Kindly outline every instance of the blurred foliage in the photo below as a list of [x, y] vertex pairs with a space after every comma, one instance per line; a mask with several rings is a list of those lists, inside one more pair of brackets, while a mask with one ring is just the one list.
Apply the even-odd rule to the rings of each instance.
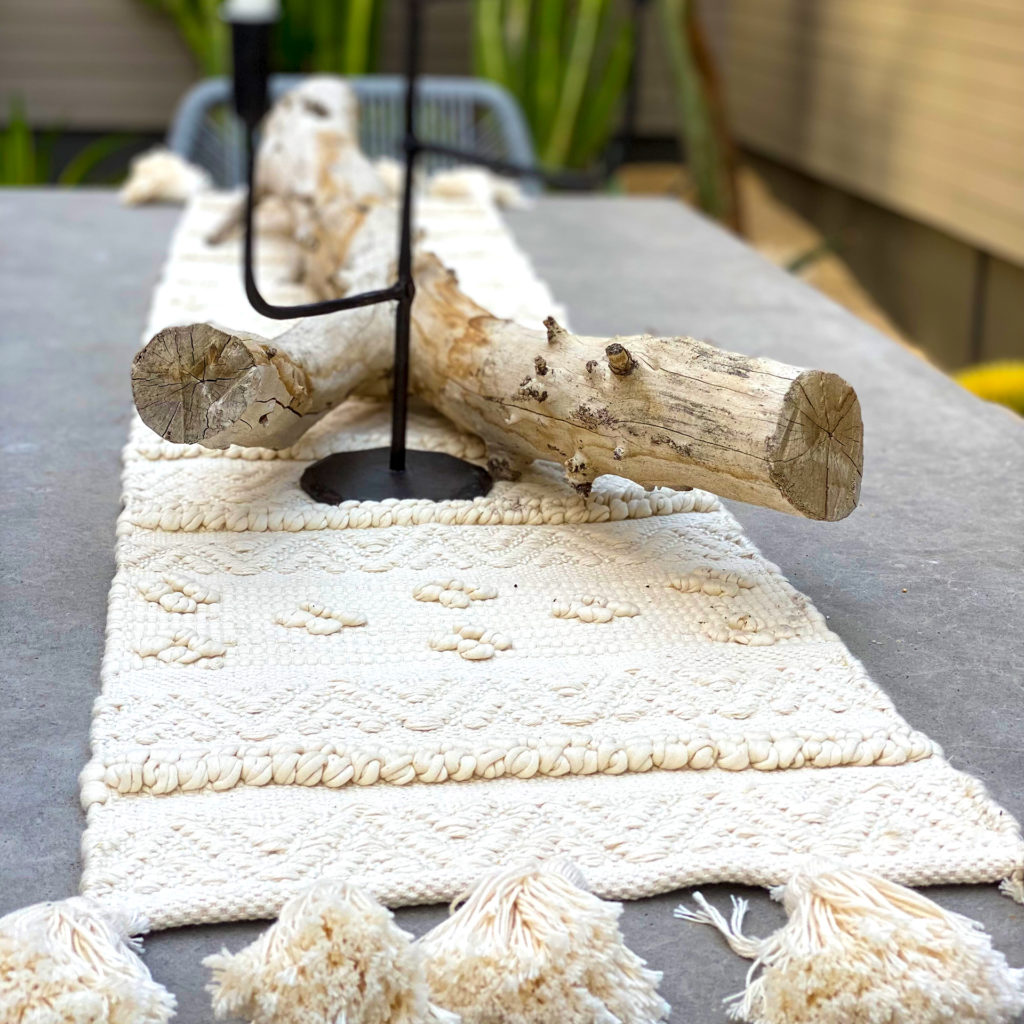
[[275, 31], [275, 70], [359, 74], [371, 72], [377, 68], [380, 49], [380, 37], [387, 6], [387, 0], [282, 0], [282, 18]]
[[5, 186], [19, 186], [41, 184], [49, 180], [48, 170], [51, 160], [49, 151], [52, 147], [51, 139], [44, 152], [37, 146], [32, 130], [26, 120], [23, 103], [19, 97], [13, 97], [10, 102], [6, 129], [0, 130], [0, 182]]
[[954, 377], [965, 388], [979, 397], [1009, 407], [1024, 416], [1024, 361], [1014, 361], [1010, 360], [976, 365], [957, 372]]
[[474, 66], [477, 75], [499, 82], [517, 98], [531, 128], [541, 163], [551, 169], [587, 167], [601, 153], [618, 126], [619, 108], [627, 85], [633, 49], [632, 21], [622, 13], [614, 0], [476, 0], [474, 11]]
[[230, 69], [229, 37], [228, 27], [221, 17], [220, 12], [223, 0], [142, 0], [149, 6], [168, 15], [174, 22], [181, 36], [205, 75], [224, 75]]
[[673, 78], [680, 137], [685, 149], [688, 167], [696, 187], [698, 205], [702, 210], [736, 229], [741, 226], [735, 175], [733, 147], [727, 131], [723, 105], [712, 58], [704, 38], [693, 0], [657, 0], [662, 30]]
[[[625, 0], [475, 0], [473, 7], [473, 53], [475, 74], [501, 84], [517, 98], [530, 125], [541, 164], [552, 170], [589, 167], [602, 155], [618, 127], [634, 52], [634, 27]], [[733, 226], [738, 226], [738, 211], [730, 145], [712, 65], [691, 0], [655, 0], [660, 12], [660, 33], [672, 70], [682, 138], [701, 209]], [[273, 70], [287, 72], [367, 73], [377, 68], [387, 0], [281, 0], [281, 17], [274, 34]], [[171, 17], [205, 75], [226, 74], [230, 65], [228, 28], [219, 15], [222, 0], [141, 0]]]
[[[580, 168], [594, 163], [617, 131], [634, 53], [634, 25], [623, 0], [476, 0], [474, 10], [474, 53], [476, 74], [502, 84], [517, 98], [530, 124], [541, 163], [549, 169]], [[679, 122], [679, 133], [700, 208], [731, 226], [740, 226], [732, 151], [713, 65], [692, 0], [657, 0], [660, 38], [671, 68]]]
[[52, 133], [38, 141], [27, 119], [21, 97], [13, 97], [10, 102], [6, 127], [0, 130], [0, 186], [5, 187], [46, 185], [53, 182], [64, 187], [85, 184], [101, 163], [133, 141], [130, 137], [119, 135], [102, 136], [88, 143], [74, 155], [58, 175], [54, 175], [53, 151], [56, 135]]
[[[380, 35], [388, 0], [281, 0], [281, 16], [274, 33], [273, 70], [280, 72], [318, 72], [358, 74], [374, 70], [378, 62]], [[170, 17], [205, 75], [220, 75], [230, 72], [230, 41], [228, 27], [219, 14], [223, 0], [142, 0]]]

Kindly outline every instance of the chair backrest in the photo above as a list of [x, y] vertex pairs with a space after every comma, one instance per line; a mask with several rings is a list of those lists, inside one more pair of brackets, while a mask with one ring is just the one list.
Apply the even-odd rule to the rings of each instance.
[[[422, 75], [418, 83], [417, 131], [422, 140], [454, 146], [490, 157], [532, 166], [536, 160], [527, 123], [515, 99], [497, 84], [481, 79]], [[168, 148], [208, 171], [218, 187], [234, 187], [244, 180], [244, 156], [242, 130], [231, 109], [231, 82], [226, 76], [206, 79], [190, 89], [178, 106], [167, 139]], [[362, 149], [372, 158], [383, 156], [402, 158], [404, 80], [401, 76], [367, 75], [347, 77], [360, 104], [360, 138]], [[304, 75], [280, 75], [270, 77], [270, 94], [273, 101], [302, 82]], [[457, 161], [428, 153], [420, 162], [428, 171], [451, 166]]]

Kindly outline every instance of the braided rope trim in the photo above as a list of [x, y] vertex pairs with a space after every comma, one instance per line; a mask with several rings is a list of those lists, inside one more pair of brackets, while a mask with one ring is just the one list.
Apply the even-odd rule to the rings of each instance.
[[[164, 440], [146, 427], [136, 415], [133, 419], [129, 442], [122, 452], [124, 461], [142, 460], [152, 462], [204, 459], [224, 459], [251, 462], [280, 461], [314, 461], [339, 451], [357, 451], [379, 446], [387, 440], [386, 423], [382, 423], [386, 410], [382, 403], [356, 399], [350, 399], [312, 427], [293, 447], [277, 449], [231, 445], [224, 449], [211, 449], [199, 444], [177, 444]], [[441, 422], [421, 414], [413, 418], [409, 425], [408, 446], [417, 450], [442, 452], [466, 460], [482, 463], [486, 458], [486, 447], [481, 438], [459, 432], [446, 422]]]
[[672, 771], [720, 769], [737, 773], [751, 768], [760, 771], [847, 766], [895, 766], [941, 754], [937, 745], [921, 732], [876, 730], [870, 733], [852, 732], [839, 736], [785, 734], [772, 739], [739, 736], [732, 739], [709, 736], [639, 738], [620, 744], [606, 740], [552, 745], [539, 740], [487, 750], [454, 749], [448, 744], [403, 751], [353, 750], [327, 745], [313, 749], [258, 746], [225, 753], [135, 751], [123, 759], [91, 762], [80, 775], [82, 805], [86, 809], [106, 801], [111, 793], [164, 795], [208, 789], [222, 791], [242, 786], [368, 786], [380, 783], [402, 786], [417, 782], [430, 784], [507, 777], [522, 779], [547, 776], [642, 773], [660, 769]]
[[459, 896], [486, 871], [531, 857], [567, 856], [578, 864], [594, 890], [606, 898], [635, 899], [686, 886], [723, 882], [767, 886], [784, 883], [798, 860], [817, 850], [907, 885], [989, 883], [1014, 877], [1024, 863], [1024, 843], [1013, 819], [994, 804], [980, 783], [935, 757], [911, 765], [812, 772], [664, 772], [554, 779], [471, 781], [455, 786], [236, 789], [219, 794], [208, 790], [165, 797], [113, 794], [107, 803], [90, 808], [84, 843], [83, 893], [103, 901], [129, 897], [159, 928], [272, 916], [293, 891], [327, 871], [353, 878], [391, 906], [443, 902]]
[[637, 498], [635, 485], [596, 493], [587, 499], [573, 495], [528, 498], [497, 495], [466, 501], [433, 502], [420, 499], [391, 499], [381, 502], [348, 501], [334, 507], [312, 503], [286, 507], [270, 503], [234, 504], [225, 503], [164, 506], [158, 504], [132, 505], [119, 516], [117, 536], [129, 535], [134, 528], [172, 532], [220, 531], [237, 532], [289, 532], [381, 528], [435, 523], [454, 526], [487, 525], [531, 526], [597, 523], [685, 513], [707, 513], [721, 508], [715, 496], [702, 491], [651, 491]]

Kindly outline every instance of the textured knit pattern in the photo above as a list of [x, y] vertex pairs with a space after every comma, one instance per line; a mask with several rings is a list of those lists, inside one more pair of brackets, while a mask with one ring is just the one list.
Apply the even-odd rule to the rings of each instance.
[[[386, 444], [387, 411], [373, 402], [350, 402], [317, 425], [291, 450], [206, 449], [165, 443], [136, 420], [125, 453], [124, 494], [100, 696], [93, 711], [92, 760], [81, 776], [87, 816], [83, 890], [94, 897], [128, 898], [158, 927], [273, 914], [292, 893], [324, 872], [350, 877], [393, 905], [453, 898], [496, 864], [532, 855], [570, 855], [600, 895], [627, 898], [706, 881], [778, 884], [798, 858], [817, 850], [910, 884], [999, 880], [1024, 861], [1018, 827], [972, 779], [949, 768], [934, 743], [905, 723], [816, 611], [748, 541], [714, 496], [698, 491], [653, 491], [606, 476], [584, 500], [546, 463], [476, 501], [315, 504], [297, 485], [309, 461], [334, 451]], [[493, 210], [471, 203], [424, 201], [421, 215], [429, 241], [480, 305], [534, 326], [557, 308]], [[288, 327], [253, 315], [238, 286], [237, 246], [206, 247], [202, 236], [224, 208], [223, 198], [208, 196], [191, 204], [176, 235], [146, 336], [171, 323], [207, 319], [273, 336]], [[481, 443], [425, 412], [411, 424], [410, 445], [482, 461]], [[284, 300], [302, 297], [284, 284], [291, 258], [285, 244], [260, 245], [266, 285]]]

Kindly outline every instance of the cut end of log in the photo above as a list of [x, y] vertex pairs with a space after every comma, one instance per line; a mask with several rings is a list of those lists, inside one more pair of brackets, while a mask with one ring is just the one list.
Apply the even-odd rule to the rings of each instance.
[[807, 369], [794, 379], [784, 400], [785, 413], [770, 445], [769, 473], [781, 493], [800, 514], [813, 519], [831, 521], [843, 519], [856, 507], [859, 497], [863, 466], [863, 428], [859, 403], [854, 389], [836, 374]]
[[134, 358], [132, 368], [132, 386], [136, 407], [144, 422], [166, 440], [176, 443], [199, 443], [222, 448], [250, 433], [255, 437], [267, 430], [270, 420], [284, 417], [289, 421], [298, 417], [307, 393], [304, 374], [274, 348], [257, 337], [239, 332], [227, 332], [208, 323], [166, 328], [158, 333]]

